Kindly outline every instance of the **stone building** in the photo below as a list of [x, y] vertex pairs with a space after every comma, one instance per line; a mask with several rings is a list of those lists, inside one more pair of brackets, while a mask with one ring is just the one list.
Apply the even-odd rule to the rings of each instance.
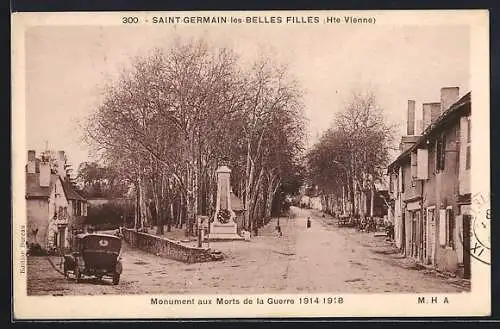
[[34, 150], [29, 150], [28, 155], [28, 162], [25, 169], [26, 173], [26, 190], [25, 194], [27, 214], [27, 241], [29, 245], [38, 244], [43, 249], [48, 250], [69, 248], [74, 230], [81, 228], [87, 212], [87, 203], [84, 197], [77, 193], [72, 186], [66, 174], [65, 166], [66, 158], [64, 151], [59, 151], [56, 156], [50, 152], [43, 152], [38, 159]]
[[471, 196], [470, 186], [471, 150], [471, 92], [459, 99], [459, 89], [455, 87], [441, 88], [441, 101], [433, 103], [422, 103], [422, 120], [415, 126], [415, 100], [408, 101], [407, 135], [402, 137], [400, 146], [401, 154], [387, 168], [391, 179], [390, 190], [393, 207], [396, 245], [408, 256], [412, 257], [423, 263], [445, 271], [454, 272], [466, 278], [470, 278], [470, 257], [466, 251], [470, 245], [470, 234], [471, 216], [470, 212]]

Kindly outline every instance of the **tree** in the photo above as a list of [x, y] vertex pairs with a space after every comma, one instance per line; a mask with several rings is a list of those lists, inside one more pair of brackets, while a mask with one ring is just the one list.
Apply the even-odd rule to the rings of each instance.
[[[269, 214], [272, 202], [283, 179], [293, 175], [297, 157], [302, 149], [303, 124], [301, 94], [293, 81], [288, 80], [286, 69], [266, 61], [259, 61], [248, 71], [239, 66], [238, 57], [232, 50], [223, 48], [215, 49], [202, 40], [185, 42], [178, 39], [171, 49], [155, 49], [147, 57], [135, 59], [133, 67], [123, 72], [119, 80], [107, 89], [103, 103], [90, 117], [85, 128], [87, 140], [101, 152], [106, 163], [122, 176], [134, 183], [137, 208], [135, 225], [140, 228], [153, 225], [152, 214], [156, 216], [157, 234], [163, 234], [164, 217], [169, 227], [175, 215], [185, 217], [186, 235], [193, 234], [194, 217], [199, 214], [214, 215], [216, 184], [215, 170], [222, 164], [228, 164], [232, 169], [232, 183], [248, 210], [247, 225], [255, 227], [255, 218]], [[151, 201], [155, 205], [150, 211], [148, 205]]]
[[122, 177], [120, 173], [111, 167], [101, 165], [95, 162], [82, 162], [79, 166], [76, 179], [82, 186], [82, 192], [89, 197], [104, 197], [111, 198], [122, 197], [127, 192], [128, 188], [129, 182]]
[[[364, 208], [360, 206], [363, 194], [369, 191], [373, 191], [376, 183], [380, 181], [383, 176], [388, 160], [388, 156], [393, 138], [394, 127], [386, 123], [383, 110], [377, 105], [376, 98], [372, 92], [366, 93], [354, 93], [346, 108], [336, 117], [332, 126], [308, 154], [309, 174], [312, 180], [321, 187], [325, 195], [332, 195], [337, 196], [342, 195], [344, 204], [346, 193], [350, 204], [351, 214], [356, 214], [360, 212], [364, 215]], [[327, 199], [327, 203], [331, 208], [331, 202]]]

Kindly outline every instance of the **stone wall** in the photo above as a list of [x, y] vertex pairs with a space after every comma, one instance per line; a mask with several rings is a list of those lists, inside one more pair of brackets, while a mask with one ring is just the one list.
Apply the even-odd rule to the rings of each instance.
[[205, 262], [215, 260], [218, 258], [212, 255], [213, 251], [208, 248], [200, 248], [183, 245], [175, 241], [145, 233], [139, 232], [132, 229], [121, 228], [122, 235], [125, 241], [131, 245], [141, 250], [160, 256], [188, 263]]

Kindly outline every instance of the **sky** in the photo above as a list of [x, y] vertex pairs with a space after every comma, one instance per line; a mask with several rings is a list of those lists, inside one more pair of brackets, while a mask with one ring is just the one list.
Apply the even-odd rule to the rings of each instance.
[[26, 115], [27, 149], [34, 149], [38, 153], [44, 149], [46, 141], [51, 150], [65, 150], [69, 160], [76, 169], [81, 162], [92, 160], [90, 148], [82, 142], [81, 123], [101, 104], [104, 85], [116, 79], [120, 71], [127, 68], [134, 56], [145, 56], [155, 47], [169, 47], [174, 38], [206, 38], [213, 47], [231, 47], [241, 56], [243, 66], [262, 53], [271, 55], [279, 62], [287, 65], [292, 76], [297, 80], [304, 91], [305, 115], [308, 119], [308, 145], [312, 145], [318, 136], [330, 126], [335, 115], [342, 110], [354, 91], [374, 91], [380, 107], [384, 109], [388, 122], [398, 126], [397, 136], [404, 134], [408, 99], [416, 100], [417, 116], [421, 115], [422, 103], [440, 101], [440, 87], [459, 86], [461, 96], [470, 91], [470, 34], [468, 26], [405, 26], [301, 25], [297, 26], [279, 25], [221, 25], [157, 26], [72, 26], [39, 26], [28, 29], [25, 36], [26, 62]]

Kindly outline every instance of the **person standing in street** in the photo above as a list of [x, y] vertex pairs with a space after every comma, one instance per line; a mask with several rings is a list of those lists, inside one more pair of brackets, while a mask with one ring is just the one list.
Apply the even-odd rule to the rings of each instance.
[[310, 228], [311, 226], [311, 221], [309, 216], [307, 219], [307, 228]]
[[279, 219], [278, 219], [276, 227], [276, 231], [277, 231], [279, 237], [282, 237], [282, 232], [280, 224]]

